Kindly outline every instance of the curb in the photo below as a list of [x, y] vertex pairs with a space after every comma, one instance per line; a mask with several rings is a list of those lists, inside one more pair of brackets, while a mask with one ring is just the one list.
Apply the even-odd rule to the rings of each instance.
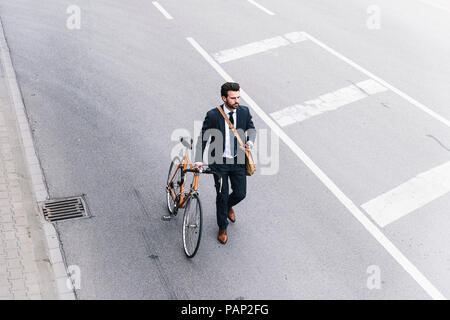
[[[40, 202], [47, 201], [49, 197], [45, 180], [36, 152], [25, 108], [10, 55], [9, 49], [4, 32], [2, 21], [0, 16], [0, 57], [8, 87], [11, 100], [14, 108], [16, 119], [16, 123], [19, 133], [20, 141], [31, 181], [32, 187], [32, 192], [38, 207]], [[76, 296], [74, 290], [70, 289], [71, 279], [67, 271], [67, 266], [63, 258], [61, 244], [56, 230], [53, 224], [47, 221], [39, 214], [39, 219], [42, 225], [47, 243], [47, 248], [51, 266], [54, 274], [54, 279], [59, 299], [64, 300], [75, 300]]]

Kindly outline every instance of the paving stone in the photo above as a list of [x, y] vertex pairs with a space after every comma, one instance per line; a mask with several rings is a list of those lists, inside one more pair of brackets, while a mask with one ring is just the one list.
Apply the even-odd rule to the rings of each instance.
[[37, 274], [35, 273], [24, 273], [24, 275], [23, 279], [25, 279], [25, 284], [28, 286], [36, 284], [39, 284], [39, 278]]
[[0, 215], [0, 223], [7, 223], [15, 221], [13, 220], [13, 216], [11, 215]]
[[14, 234], [15, 238], [16, 239], [21, 243], [31, 242], [31, 238], [28, 233], [22, 234], [18, 234], [16, 233]]
[[30, 252], [29, 248], [32, 248], [33, 244], [31, 239], [29, 238], [18, 239], [18, 246], [19, 246], [21, 250], [27, 250], [28, 248], [28, 252]]
[[5, 287], [9, 288], [10, 287], [10, 283], [8, 279], [6, 277], [2, 277], [1, 279], [0, 277], [0, 287]]
[[28, 300], [28, 296], [27, 295], [26, 290], [20, 290], [15, 292], [13, 291], [14, 300]]
[[[9, 145], [10, 141], [9, 139], [8, 141], [0, 146], [0, 159], [6, 160], [4, 159], [4, 155], [12, 151]], [[3, 127], [0, 126], [0, 132], [6, 132], [7, 134], [7, 129]], [[5, 135], [2, 136], [5, 137]]]
[[33, 294], [38, 294], [40, 293], [40, 289], [39, 284], [31, 284], [33, 285], [29, 285], [25, 286], [27, 287], [27, 293], [28, 295]]
[[22, 226], [18, 226], [14, 228], [15, 233], [20, 236], [24, 235], [28, 236], [29, 232], [29, 231], [28, 227]]
[[20, 269], [11, 269], [9, 272], [8, 278], [11, 280], [14, 280], [23, 279], [24, 276], [22, 270]]
[[30, 254], [33, 254], [33, 250], [32, 246], [20, 246], [20, 251], [23, 256]]
[[17, 202], [13, 201], [11, 202], [13, 209], [14, 207], [14, 212], [17, 209], [21, 209], [23, 208], [23, 204], [21, 202]]
[[37, 267], [34, 263], [34, 265], [24, 264], [23, 268], [24, 272], [32, 273], [36, 273], [37, 274], [38, 272]]
[[9, 192], [12, 193], [22, 193], [22, 189], [19, 187], [11, 187], [10, 189], [9, 187]]
[[67, 292], [69, 293], [61, 294], [60, 296], [60, 300], [75, 300], [75, 294], [74, 296], [73, 292]]
[[7, 267], [6, 263], [0, 263], [0, 279], [2, 275], [6, 275], [7, 273]]
[[22, 265], [19, 259], [7, 259], [7, 265], [8, 269], [13, 269], [22, 268]]
[[16, 167], [13, 161], [11, 160], [7, 161], [5, 161], [4, 166], [7, 172], [10, 173], [15, 173], [16, 171]]
[[10, 200], [13, 201], [22, 201], [23, 199], [23, 198], [22, 194], [13, 194], [10, 196]]
[[10, 286], [0, 286], [0, 297], [3, 296], [5, 296], [11, 294], [9, 287]]
[[18, 226], [27, 226], [28, 224], [26, 217], [15, 217], [14, 220], [15, 220], [15, 224]]
[[22, 257], [19, 254], [18, 250], [14, 249], [10, 250], [8, 250], [6, 254], [6, 258], [9, 259], [19, 259]]
[[7, 249], [10, 248], [18, 248], [19, 246], [17, 240], [5, 240], [4, 242]]
[[3, 239], [8, 240], [17, 240], [16, 235], [14, 231], [8, 231], [3, 233]]
[[25, 281], [21, 279], [17, 279], [15, 280], [10, 280], [11, 286], [11, 290], [13, 293], [14, 294], [16, 292], [24, 291], [26, 290]]
[[9, 182], [13, 181], [18, 180], [19, 177], [18, 177], [17, 173], [8, 173], [7, 175], [7, 179]]
[[32, 255], [23, 255], [21, 259], [21, 261], [25, 266], [25, 264], [27, 265], [36, 266], [36, 261], [34, 257], [34, 255], [30, 254]]
[[15, 209], [13, 215], [16, 218], [22, 217], [26, 217], [26, 212], [22, 209]]
[[10, 152], [4, 152], [6, 153], [2, 153], [3, 159], [4, 160], [13, 160], [14, 158], [13, 159], [13, 154]]
[[0, 225], [0, 228], [1, 232], [15, 231], [14, 223], [10, 222], [5, 222]]
[[4, 215], [8, 214], [12, 215], [13, 213], [13, 212], [10, 206], [9, 205], [7, 206], [1, 206], [0, 209], [0, 215]]

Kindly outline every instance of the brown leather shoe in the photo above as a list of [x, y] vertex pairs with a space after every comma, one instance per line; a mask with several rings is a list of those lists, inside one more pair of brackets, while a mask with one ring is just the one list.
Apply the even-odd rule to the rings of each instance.
[[225, 244], [226, 243], [228, 238], [227, 235], [227, 230], [225, 229], [223, 230], [219, 229], [218, 237], [218, 241], [223, 244]]
[[231, 207], [228, 212], [228, 219], [233, 223], [235, 223], [236, 220], [234, 211]]

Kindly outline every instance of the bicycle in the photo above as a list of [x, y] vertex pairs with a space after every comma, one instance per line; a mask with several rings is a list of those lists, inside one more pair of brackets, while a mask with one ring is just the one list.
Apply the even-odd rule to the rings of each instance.
[[[220, 176], [209, 168], [202, 170], [194, 169], [188, 155], [188, 150], [193, 148], [193, 139], [191, 138], [189, 143], [186, 138], [181, 137], [180, 142], [186, 147], [186, 151], [181, 161], [179, 157], [175, 157], [170, 164], [166, 188], [167, 204], [169, 215], [161, 217], [164, 221], [168, 221], [177, 216], [178, 209], [184, 209], [183, 226], [182, 234], [184, 251], [188, 258], [194, 257], [198, 250], [201, 238], [202, 230], [202, 209], [198, 190], [199, 174], [213, 174], [219, 176], [219, 191], [222, 187], [222, 180]], [[185, 192], [185, 178], [187, 173], [194, 173], [188, 193]]]

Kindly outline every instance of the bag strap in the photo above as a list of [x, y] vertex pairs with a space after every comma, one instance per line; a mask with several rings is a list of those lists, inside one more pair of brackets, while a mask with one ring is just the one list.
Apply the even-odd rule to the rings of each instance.
[[230, 128], [233, 132], [239, 142], [242, 148], [244, 145], [234, 126], [226, 115], [224, 111], [220, 105], [216, 108], [218, 108], [225, 120], [228, 124]]

